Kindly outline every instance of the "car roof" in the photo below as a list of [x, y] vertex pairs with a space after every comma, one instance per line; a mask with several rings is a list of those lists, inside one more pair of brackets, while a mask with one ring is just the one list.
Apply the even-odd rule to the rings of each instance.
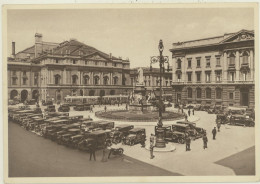
[[98, 135], [106, 133], [108, 131], [100, 130], [96, 130], [98, 131], [94, 131], [89, 134], [95, 135]]
[[120, 124], [122, 125], [118, 125], [114, 128], [123, 128], [133, 126], [135, 125], [125, 124]]
[[71, 132], [80, 131], [80, 129], [74, 128], [67, 130]]
[[186, 127], [188, 127], [188, 125], [182, 124], [173, 124], [175, 125], [171, 125], [173, 126]]
[[98, 123], [101, 124], [106, 124], [113, 123], [115, 122], [109, 121], [105, 121], [103, 122]]
[[143, 128], [134, 128], [130, 130], [132, 132], [136, 132], [141, 131], [146, 129]]
[[186, 121], [178, 121], [175, 123], [180, 124], [192, 124], [193, 125], [197, 123]]

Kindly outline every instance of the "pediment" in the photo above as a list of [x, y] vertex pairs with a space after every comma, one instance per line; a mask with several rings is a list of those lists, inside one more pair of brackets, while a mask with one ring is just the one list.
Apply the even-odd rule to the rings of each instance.
[[91, 54], [87, 56], [85, 56], [86, 59], [95, 60], [104, 61], [108, 61], [109, 59], [103, 56], [97, 52], [92, 54]]
[[229, 36], [223, 40], [222, 39], [221, 43], [230, 42], [236, 42], [248, 40], [254, 40], [254, 32], [252, 31], [243, 30], [241, 31], [240, 31], [237, 33]]

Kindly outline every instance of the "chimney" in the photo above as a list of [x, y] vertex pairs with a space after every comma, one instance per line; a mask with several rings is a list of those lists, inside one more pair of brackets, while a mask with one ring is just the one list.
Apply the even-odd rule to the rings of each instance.
[[15, 42], [12, 42], [12, 56], [15, 56]]
[[110, 53], [109, 56], [110, 59], [112, 59], [112, 53]]
[[35, 36], [35, 42], [42, 42], [42, 34], [38, 33], [36, 33]]

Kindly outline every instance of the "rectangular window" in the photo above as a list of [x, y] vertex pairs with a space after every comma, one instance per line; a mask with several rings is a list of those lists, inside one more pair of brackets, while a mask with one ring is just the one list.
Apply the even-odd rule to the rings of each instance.
[[210, 82], [210, 73], [206, 73], [206, 82]]
[[56, 62], [57, 65], [59, 62], [59, 60], [58, 59], [55, 60]]
[[26, 85], [27, 79], [25, 78], [23, 78], [23, 85]]
[[233, 99], [233, 93], [229, 93], [229, 99]]
[[98, 61], [95, 61], [95, 65], [98, 65]]
[[85, 65], [88, 65], [88, 61], [85, 61]]
[[76, 60], [73, 60], [73, 64], [76, 64]]
[[221, 72], [216, 72], [216, 81], [219, 82], [221, 81]]
[[164, 81], [166, 82], [166, 86], [168, 86], [168, 81]]
[[206, 58], [206, 67], [210, 67], [210, 58]]
[[34, 81], [34, 85], [37, 85], [38, 83], [38, 74], [35, 74]]
[[107, 66], [107, 62], [105, 62], [105, 66]]
[[197, 59], [197, 68], [200, 68], [201, 67], [200, 60], [201, 59]]
[[234, 81], [235, 74], [236, 73], [232, 72], [230, 74], [230, 81], [234, 82], [232, 81]]
[[12, 85], [17, 85], [17, 79], [18, 78], [14, 77], [12, 79]]
[[216, 66], [220, 66], [220, 58], [218, 58], [220, 57], [216, 58]]
[[198, 73], [196, 74], [197, 78], [197, 82], [198, 82], [202, 81], [200, 79], [200, 73]]
[[117, 63], [114, 63], [114, 67], [117, 67]]
[[181, 74], [178, 74], [177, 77], [177, 81], [180, 82], [181, 80]]
[[244, 72], [243, 75], [243, 81], [246, 81], [247, 79], [247, 73]]
[[192, 80], [192, 73], [188, 73], [188, 82], [191, 82]]
[[188, 68], [191, 68], [191, 59], [189, 59], [188, 62]]

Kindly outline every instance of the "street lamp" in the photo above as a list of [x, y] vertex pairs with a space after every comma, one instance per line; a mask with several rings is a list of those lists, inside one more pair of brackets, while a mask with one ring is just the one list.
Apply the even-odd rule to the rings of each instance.
[[169, 72], [169, 57], [167, 56], [163, 56], [163, 54], [162, 54], [164, 49], [163, 42], [161, 39], [159, 42], [158, 48], [160, 55], [158, 56], [152, 56], [150, 60], [150, 70], [152, 70], [152, 64], [159, 62], [160, 70], [160, 81], [159, 79], [160, 85], [159, 103], [158, 108], [159, 106], [159, 118], [156, 130], [156, 142], [155, 147], [162, 148], [166, 147], [165, 141], [164, 138], [165, 130], [163, 127], [162, 118], [162, 114], [164, 105], [162, 101], [162, 73], [166, 72], [165, 71], [165, 64], [168, 64], [167, 69]]

